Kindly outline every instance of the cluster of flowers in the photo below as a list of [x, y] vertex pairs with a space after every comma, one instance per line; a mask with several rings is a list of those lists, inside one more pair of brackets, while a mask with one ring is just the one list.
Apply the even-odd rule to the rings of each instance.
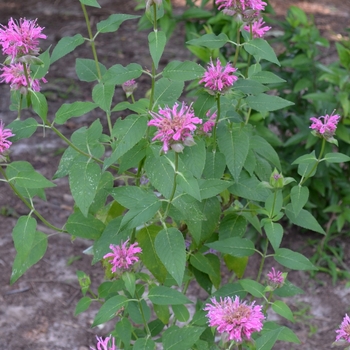
[[261, 11], [264, 11], [265, 7], [267, 4], [266, 2], [259, 0], [216, 0], [215, 2], [220, 10], [224, 13], [231, 16], [235, 16], [237, 20], [242, 21], [245, 23], [244, 29], [248, 31], [252, 31], [253, 38], [259, 38], [263, 37], [266, 32], [272, 28], [268, 26], [264, 26], [265, 23], [261, 17]]
[[[0, 81], [9, 84], [12, 90], [19, 90], [21, 94], [26, 94], [29, 88], [35, 91], [40, 91], [40, 84], [39, 79], [33, 79], [30, 75], [30, 64], [38, 62], [37, 57], [40, 51], [39, 44], [39, 39], [44, 39], [47, 37], [42, 32], [43, 28], [38, 26], [35, 20], [28, 20], [21, 18], [17, 23], [11, 18], [8, 23], [8, 26], [1, 25], [0, 30], [0, 44], [2, 47], [2, 53], [8, 56], [5, 62], [9, 65], [1, 67], [2, 73], [0, 76]], [[42, 82], [46, 82], [46, 78], [41, 78]]]

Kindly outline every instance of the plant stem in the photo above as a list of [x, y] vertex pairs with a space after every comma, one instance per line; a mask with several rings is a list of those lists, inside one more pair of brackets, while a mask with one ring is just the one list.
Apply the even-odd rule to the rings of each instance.
[[174, 171], [173, 186], [171, 194], [165, 211], [163, 218], [166, 219], [170, 206], [171, 203], [174, 197], [176, 191], [177, 183], [176, 185], [176, 180], [178, 168], [178, 157], [179, 157], [177, 152], [175, 152], [175, 166]]
[[266, 258], [267, 252], [269, 241], [266, 237], [266, 243], [264, 251], [262, 257], [261, 262], [259, 268], [258, 274], [256, 280], [258, 283], [260, 280], [264, 264]]
[[16, 195], [21, 199], [21, 200], [31, 211], [33, 213], [40, 219], [43, 224], [52, 229], [58, 232], [63, 233], [69, 233], [65, 230], [63, 230], [55, 226], [50, 223], [35, 209], [33, 205], [28, 202], [18, 191], [14, 185], [10, 182], [9, 181], [7, 176], [5, 172], [1, 166], [0, 168], [0, 172], [6, 180], [8, 184]]
[[221, 102], [220, 98], [221, 96], [219, 93], [216, 98], [217, 104], [217, 115], [213, 129], [213, 153], [217, 152], [216, 151], [217, 142], [216, 141], [217, 129], [217, 125], [220, 118], [221, 110]]
[[237, 30], [236, 43], [237, 47], [236, 45], [236, 50], [234, 58], [233, 65], [235, 67], [237, 63], [239, 57], [240, 45], [240, 29], [238, 26]]

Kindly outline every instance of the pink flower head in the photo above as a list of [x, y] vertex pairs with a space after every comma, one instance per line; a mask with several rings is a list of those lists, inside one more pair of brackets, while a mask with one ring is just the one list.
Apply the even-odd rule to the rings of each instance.
[[216, 326], [219, 333], [227, 332], [228, 334], [229, 340], [233, 340], [240, 343], [244, 340], [250, 340], [252, 333], [259, 331], [263, 328], [262, 320], [265, 318], [262, 312], [262, 306], [258, 305], [254, 305], [254, 301], [250, 306], [244, 302], [241, 302], [237, 295], [234, 300], [230, 297], [220, 298], [220, 302], [217, 302], [215, 298], [211, 298], [211, 302], [215, 305], [210, 304], [206, 304], [205, 311], [208, 311], [207, 316], [209, 319], [209, 324], [212, 328]]
[[[252, 25], [252, 34], [253, 38], [262, 38], [265, 34], [267, 31], [271, 29], [271, 27], [267, 26], [263, 27], [263, 26], [265, 23], [261, 17], [259, 20], [253, 22]], [[250, 32], [250, 25], [243, 26], [246, 31]]]
[[203, 78], [198, 83], [204, 83], [204, 86], [209, 89], [213, 93], [224, 92], [230, 88], [234, 83], [239, 78], [231, 73], [235, 73], [237, 69], [232, 67], [231, 63], [227, 63], [225, 67], [222, 67], [219, 59], [217, 57], [216, 67], [213, 63], [211, 59], [211, 61], [207, 68], [207, 70], [204, 74]]
[[11, 147], [12, 142], [7, 139], [10, 137], [15, 136], [10, 129], [5, 129], [2, 121], [0, 121], [0, 155], [4, 153], [5, 150], [9, 149], [10, 145]]
[[39, 45], [39, 38], [45, 39], [47, 36], [41, 33], [44, 28], [38, 26], [36, 22], [38, 20], [27, 20], [24, 18], [19, 19], [19, 23], [10, 18], [9, 22], [7, 27], [2, 25], [0, 29], [0, 43], [2, 46], [2, 50], [3, 54], [11, 56], [13, 62], [17, 58], [24, 55], [38, 55], [40, 50]]
[[149, 112], [153, 118], [153, 119], [148, 122], [148, 126], [154, 126], [158, 128], [158, 131], [152, 140], [160, 139], [163, 143], [163, 150], [166, 154], [170, 147], [176, 152], [181, 152], [185, 146], [190, 146], [194, 144], [193, 137], [193, 133], [197, 128], [195, 124], [202, 124], [202, 120], [195, 116], [192, 107], [192, 105], [188, 106], [183, 102], [180, 109], [178, 110], [179, 104], [175, 103], [172, 109], [168, 107], [160, 108], [158, 113], [151, 111]]
[[[91, 350], [117, 350], [116, 346], [115, 345], [115, 339], [111, 336], [105, 338], [105, 340], [101, 337], [96, 336], [98, 342], [97, 345], [97, 349], [90, 347]], [[108, 346], [111, 344], [109, 342], [112, 338], [112, 346]]]
[[202, 127], [203, 132], [206, 133], [210, 133], [213, 128], [214, 127], [217, 116], [217, 112], [212, 113], [211, 117], [210, 115], [210, 111], [208, 111], [206, 115], [209, 119], [209, 120], [204, 123]]
[[233, 15], [238, 14], [243, 15], [243, 17], [247, 16], [251, 16], [253, 11], [255, 16], [259, 15], [259, 11], [263, 11], [266, 5], [268, 4], [263, 1], [259, 0], [216, 0], [215, 3], [220, 11], [222, 8], [224, 14]]
[[114, 252], [106, 254], [103, 258], [108, 259], [112, 267], [111, 271], [114, 273], [116, 272], [117, 268], [122, 269], [127, 269], [140, 259], [139, 257], [134, 255], [143, 251], [140, 247], [137, 247], [138, 243], [134, 243], [128, 246], [129, 239], [124, 242], [125, 243], [121, 242], [120, 246], [111, 244], [110, 249]]
[[[26, 94], [28, 89], [27, 85], [27, 81], [25, 75], [23, 65], [22, 63], [16, 63], [9, 66], [5, 66], [1, 67], [2, 73], [0, 76], [0, 82], [4, 82], [11, 85], [10, 86], [12, 90], [20, 90], [21, 93]], [[40, 79], [34, 79], [29, 75], [29, 79], [30, 87], [33, 91], [40, 91]], [[44, 78], [40, 78], [45, 83], [48, 81]], [[30, 70], [27, 64], [27, 71], [30, 75]]]
[[137, 84], [134, 78], [123, 83], [122, 86], [123, 90], [127, 96], [128, 97], [132, 95], [134, 91], [137, 87]]
[[316, 131], [316, 134], [323, 137], [327, 140], [333, 137], [337, 127], [337, 125], [341, 117], [338, 115], [327, 115], [317, 118], [313, 117], [309, 119], [313, 122], [310, 127], [310, 128]]
[[282, 286], [284, 282], [284, 278], [281, 271], [277, 271], [277, 273], [273, 266], [271, 270], [267, 275], [269, 284], [273, 287], [276, 288], [278, 288]]
[[350, 319], [348, 315], [346, 313], [345, 317], [344, 317], [339, 329], [337, 330], [336, 331], [337, 335], [336, 337], [336, 341], [342, 340], [342, 339], [349, 343], [350, 343]]

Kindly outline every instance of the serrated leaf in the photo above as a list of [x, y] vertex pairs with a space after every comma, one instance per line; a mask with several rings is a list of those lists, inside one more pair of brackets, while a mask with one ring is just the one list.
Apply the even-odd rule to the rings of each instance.
[[154, 99], [154, 106], [157, 106], [161, 104], [169, 105], [173, 105], [176, 100], [180, 97], [184, 88], [184, 82], [180, 81], [173, 81], [166, 78], [162, 78], [157, 80], [155, 84]]
[[88, 6], [99, 8], [101, 8], [101, 7], [97, 1], [98, 0], [79, 0], [80, 2], [81, 3]]
[[276, 84], [286, 82], [286, 81], [275, 74], [271, 72], [265, 71], [259, 71], [261, 72], [257, 72], [249, 76], [250, 79], [261, 83], [262, 84]]
[[[99, 79], [99, 75], [97, 69], [97, 67], [95, 61], [91, 59], [87, 59], [77, 58], [76, 61], [76, 65], [75, 67], [78, 78], [82, 81], [89, 82], [98, 81]], [[106, 67], [100, 63], [98, 64], [102, 76], [104, 75], [106, 71]]]
[[334, 152], [332, 153], [327, 153], [324, 157], [323, 159], [327, 161], [329, 163], [344, 163], [350, 161], [350, 157], [342, 153]]
[[197, 341], [205, 329], [204, 327], [197, 327], [189, 326], [181, 328], [174, 326], [169, 327], [164, 333], [162, 337], [163, 343], [163, 350], [179, 350], [190, 349]]
[[220, 152], [207, 152], [206, 157], [206, 161], [205, 166], [203, 172], [203, 177], [209, 179], [217, 178], [221, 178], [223, 174], [226, 167], [226, 162], [224, 154]]
[[189, 311], [187, 307], [183, 305], [172, 305], [172, 309], [177, 320], [177, 321], [182, 322], [187, 322], [189, 319], [190, 315]]
[[244, 128], [236, 127], [230, 130], [224, 123], [220, 123], [218, 128], [217, 139], [220, 150], [225, 156], [227, 165], [236, 183], [239, 179], [240, 174], [242, 170], [249, 151], [250, 139], [249, 135]]
[[108, 299], [102, 306], [96, 315], [94, 319], [93, 323], [91, 327], [94, 327], [104, 323], [110, 320], [116, 316], [118, 311], [123, 307], [124, 307], [128, 304], [128, 300], [125, 296], [121, 295], [117, 295]]
[[216, 179], [206, 179], [208, 180], [201, 179], [203, 180], [199, 180], [199, 185], [201, 200], [206, 199], [217, 195], [223, 191], [227, 188], [232, 185], [232, 182]]
[[281, 328], [270, 331], [266, 332], [265, 331], [261, 337], [257, 338], [255, 342], [256, 350], [269, 350], [273, 349], [273, 347], [278, 339], [281, 332]]
[[71, 37], [64, 37], [60, 39], [54, 48], [51, 56], [51, 60], [50, 62], [51, 64], [63, 57], [74, 50], [77, 47], [84, 43], [84, 39], [81, 34], [76, 34], [75, 36]]
[[163, 53], [166, 43], [166, 36], [164, 32], [159, 30], [155, 31], [153, 31], [149, 33], [148, 38], [149, 48], [152, 59], [156, 69], [158, 69], [158, 67], [159, 61]]
[[189, 171], [184, 170], [182, 171], [177, 173], [176, 181], [178, 185], [180, 185], [183, 191], [188, 194], [190, 195], [199, 201], [201, 200], [200, 192], [198, 182]]
[[259, 112], [264, 112], [273, 111], [285, 108], [294, 105], [294, 103], [279, 97], [262, 93], [255, 96], [248, 96], [245, 100], [247, 106]]
[[239, 282], [245, 291], [246, 291], [255, 297], [259, 298], [263, 298], [264, 296], [264, 291], [265, 287], [261, 284], [253, 280], [247, 279], [243, 279], [239, 281]]
[[202, 77], [205, 71], [205, 69], [201, 66], [195, 62], [189, 61], [185, 61], [183, 62], [174, 60], [170, 62], [164, 69], [162, 75], [166, 78], [173, 80], [185, 81], [192, 80]]
[[280, 64], [273, 49], [272, 48], [268, 43], [268, 42], [263, 39], [259, 38], [257, 38], [247, 42], [243, 44], [244, 49], [250, 54], [253, 55], [259, 63], [260, 59], [264, 59], [280, 66]]
[[278, 154], [277, 153], [273, 147], [262, 137], [257, 135], [255, 135], [251, 137], [250, 144], [251, 149], [252, 149], [257, 153], [263, 157], [276, 167], [276, 168], [281, 169], [281, 166]]
[[15, 177], [9, 179], [9, 182], [14, 181], [15, 181], [16, 185], [22, 187], [30, 189], [33, 188], [44, 188], [55, 187], [56, 185], [45, 178], [44, 176], [32, 169], [33, 170], [23, 171], [19, 171]]
[[156, 348], [156, 343], [150, 338], [138, 338], [133, 345], [133, 350], [155, 350]]
[[193, 39], [189, 41], [186, 43], [187, 45], [202, 46], [212, 49], [217, 49], [223, 47], [229, 40], [226, 34], [222, 33], [221, 33], [217, 36], [214, 34], [206, 34], [197, 39]]
[[237, 90], [241, 91], [246, 94], [253, 95], [257, 95], [266, 91], [270, 89], [260, 83], [259, 82], [248, 79], [239, 79], [234, 85], [234, 89]]
[[307, 187], [305, 187], [297, 185], [292, 188], [290, 194], [294, 215], [297, 217], [304, 206], [307, 202], [309, 197], [309, 191]]
[[201, 176], [205, 165], [206, 155], [205, 142], [200, 139], [196, 141], [196, 144], [190, 147], [185, 147], [183, 151], [179, 156], [188, 171], [189, 170], [198, 180]]
[[18, 220], [12, 232], [12, 237], [16, 251], [16, 255], [12, 266], [12, 270], [10, 284], [12, 284], [18, 280], [28, 269], [39, 261], [45, 254], [47, 247], [47, 235], [36, 230], [37, 223], [35, 219], [29, 216], [21, 216]]
[[185, 269], [186, 259], [186, 251], [184, 239], [180, 231], [175, 228], [167, 228], [160, 231], [157, 236], [155, 240], [155, 248], [158, 256], [171, 276], [173, 277], [179, 286], [182, 284]]
[[274, 258], [277, 262], [283, 266], [287, 267], [294, 270], [317, 270], [318, 268], [313, 265], [306, 257], [299, 253], [286, 248], [280, 248], [275, 251]]
[[33, 118], [32, 119], [31, 117], [24, 120], [15, 120], [10, 123], [7, 127], [7, 128], [11, 129], [12, 133], [15, 135], [11, 137], [11, 142], [15, 142], [19, 140], [24, 138], [28, 138], [33, 135], [36, 130], [38, 126], [38, 125], [37, 121]]
[[90, 112], [91, 111], [97, 107], [97, 104], [92, 102], [87, 101], [85, 102], [78, 101], [71, 104], [66, 103], [62, 104], [60, 108], [58, 110], [55, 115], [55, 120], [54, 120], [56, 124], [63, 124], [69, 119], [72, 117], [78, 117]]
[[224, 216], [220, 223], [219, 230], [219, 237], [220, 241], [233, 237], [242, 237], [246, 231], [247, 227], [247, 219], [242, 216], [235, 213], [228, 213], [228, 214]]
[[120, 338], [124, 345], [124, 348], [128, 350], [129, 346], [131, 340], [131, 336], [133, 329], [133, 328], [130, 321], [126, 318], [124, 317], [118, 322], [117, 323], [115, 327], [115, 331], [118, 337]]
[[138, 64], [134, 63], [132, 63], [124, 67], [119, 64], [114, 65], [107, 70], [104, 74], [102, 78], [102, 81], [106, 84], [112, 84], [116, 85], [118, 84], [122, 84], [127, 81], [133, 79], [135, 79], [141, 76], [142, 72], [142, 67]]
[[95, 85], [92, 92], [92, 98], [95, 103], [105, 112], [109, 112], [111, 108], [111, 105], [115, 90], [115, 88], [114, 84], [98, 83], [100, 84]]
[[254, 243], [250, 240], [238, 237], [229, 238], [222, 240], [204, 244], [209, 247], [222, 253], [229, 254], [238, 257], [250, 256], [254, 254], [255, 250]]
[[117, 31], [120, 25], [126, 20], [139, 18], [140, 16], [136, 15], [122, 14], [112, 14], [105, 20], [103, 20], [98, 23], [97, 24], [97, 28], [98, 32], [103, 33], [113, 32]]
[[196, 268], [196, 269], [209, 275], [215, 275], [216, 273], [213, 268], [210, 262], [206, 256], [201, 253], [197, 252], [196, 254], [192, 255], [191, 254], [190, 261], [191, 265]]
[[272, 307], [273, 311], [274, 311], [281, 316], [292, 322], [294, 322], [293, 312], [291, 310], [288, 306], [287, 304], [280, 300], [277, 300], [273, 302]]
[[149, 292], [148, 297], [151, 301], [153, 304], [162, 305], [180, 305], [185, 304], [192, 303], [185, 295], [178, 291], [174, 289], [164, 286], [159, 286], [152, 288]]
[[34, 91], [31, 91], [30, 95], [31, 97], [32, 107], [35, 113], [45, 122], [47, 121], [48, 106], [46, 98], [42, 93]]
[[285, 212], [290, 221], [294, 224], [299, 226], [322, 234], [326, 234], [324, 230], [319, 224], [312, 214], [309, 212], [303, 209], [302, 208], [297, 216], [294, 213], [293, 207], [289, 203], [286, 207]]
[[283, 228], [279, 223], [275, 223], [269, 220], [264, 223], [264, 229], [266, 233], [268, 239], [272, 246], [274, 250], [278, 249], [281, 243], [283, 236]]

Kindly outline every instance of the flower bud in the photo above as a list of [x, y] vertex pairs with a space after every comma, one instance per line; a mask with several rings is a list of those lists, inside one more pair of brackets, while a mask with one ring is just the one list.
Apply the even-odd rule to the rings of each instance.
[[132, 79], [127, 81], [122, 84], [123, 91], [124, 91], [127, 97], [130, 97], [136, 89], [137, 88], [137, 84], [134, 79]]
[[275, 168], [273, 172], [270, 177], [270, 181], [269, 182], [272, 187], [277, 189], [279, 188], [283, 188], [284, 184], [284, 179], [282, 175], [282, 174], [279, 173], [276, 168]]

